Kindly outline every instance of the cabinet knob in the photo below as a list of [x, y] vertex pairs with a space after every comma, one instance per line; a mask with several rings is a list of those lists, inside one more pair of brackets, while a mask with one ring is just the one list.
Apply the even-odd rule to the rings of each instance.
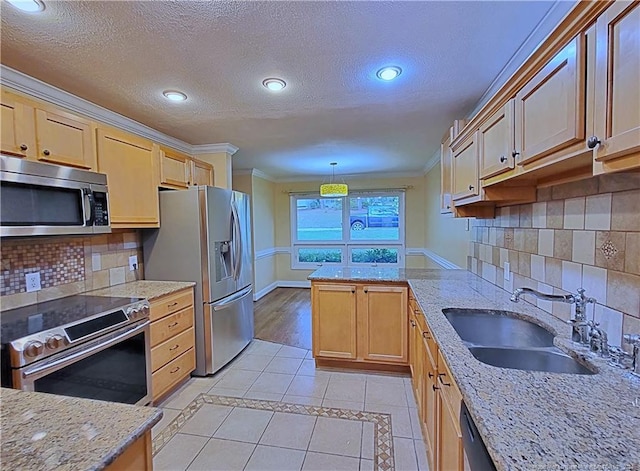
[[519, 155], [521, 154], [518, 151], [514, 150], [512, 152], [512, 157], [514, 157], [514, 158], [518, 156]]
[[601, 144], [601, 141], [596, 135], [589, 137], [587, 141], [587, 147], [590, 149], [594, 149], [596, 146]]
[[45, 156], [49, 156], [50, 155], [50, 151], [46, 149], [45, 150], [44, 148], [43, 153]]
[[474, 186], [473, 185], [469, 185], [468, 188], [469, 190], [473, 190], [474, 188]]
[[451, 206], [449, 205], [446, 206], [447, 209], [451, 209]]
[[429, 372], [428, 375], [429, 378], [433, 378], [434, 374], [433, 376], [433, 373]]
[[431, 338], [428, 332], [424, 331], [422, 333], [423, 338], [427, 339], [431, 339]]
[[355, 293], [355, 289], [352, 289], [351, 292], [354, 293]]
[[20, 150], [24, 151], [28, 150], [28, 146], [25, 144], [21, 144], [20, 146]]
[[435, 391], [439, 389], [440, 389], [440, 388], [434, 385], [432, 385], [432, 389]]
[[500, 157], [500, 162], [503, 163], [507, 161], [507, 159], [504, 155]]
[[368, 293], [368, 290], [366, 289], [364, 289], [364, 293]]

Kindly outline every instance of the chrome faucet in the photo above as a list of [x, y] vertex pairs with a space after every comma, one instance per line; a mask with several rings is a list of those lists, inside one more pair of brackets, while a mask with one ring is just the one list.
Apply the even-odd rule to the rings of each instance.
[[586, 345], [590, 345], [590, 333], [591, 327], [586, 320], [586, 305], [590, 303], [596, 303], [596, 299], [584, 296], [585, 289], [581, 288], [577, 289], [577, 294], [557, 295], [542, 293], [531, 288], [525, 287], [515, 289], [510, 299], [511, 301], [518, 302], [520, 297], [525, 294], [531, 294], [540, 299], [551, 301], [557, 301], [571, 304], [575, 304], [575, 313], [574, 318], [569, 321], [573, 325], [572, 332], [572, 340]]
[[640, 376], [640, 335], [633, 335], [627, 334], [623, 336], [623, 338], [625, 343], [632, 345], [633, 351], [633, 359], [632, 370], [634, 374]]
[[587, 323], [590, 328], [589, 334], [590, 340], [590, 347], [591, 351], [597, 353], [602, 357], [609, 357], [609, 352], [608, 337], [606, 331], [600, 328], [599, 323], [589, 322]]

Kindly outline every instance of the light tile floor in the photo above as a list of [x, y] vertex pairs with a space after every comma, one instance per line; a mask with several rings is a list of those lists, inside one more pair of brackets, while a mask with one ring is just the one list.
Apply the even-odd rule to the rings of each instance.
[[[223, 370], [209, 378], [193, 378], [159, 405], [164, 410], [164, 417], [153, 429], [154, 447], [159, 450], [154, 457], [154, 470], [186, 470], [325, 470], [377, 470], [375, 451], [375, 423], [353, 418], [357, 412], [350, 413], [350, 420], [326, 413], [327, 408], [336, 408], [390, 415], [394, 465], [397, 471], [427, 470], [425, 449], [409, 378], [401, 376], [357, 373], [316, 369], [310, 351], [254, 339], [244, 352]], [[304, 405], [309, 413], [288, 413], [263, 401]], [[233, 403], [233, 399], [203, 402], [203, 394], [243, 399], [254, 405], [249, 408]]]

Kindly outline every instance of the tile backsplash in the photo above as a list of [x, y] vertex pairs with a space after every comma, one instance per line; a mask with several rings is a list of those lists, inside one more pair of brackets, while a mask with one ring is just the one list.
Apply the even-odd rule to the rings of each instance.
[[[548, 293], [575, 293], [578, 287], [585, 287], [586, 295], [597, 299], [597, 304], [588, 308], [587, 314], [589, 319], [593, 316], [608, 333], [610, 344], [620, 346], [623, 333], [640, 333], [640, 173], [627, 173], [601, 176], [538, 190], [537, 199], [535, 203], [497, 209], [495, 219], [475, 220], [468, 258], [468, 269], [508, 291], [524, 286]], [[572, 316], [572, 305], [538, 300], [531, 296], [526, 296], [527, 301], [566, 321]], [[504, 279], [505, 261], [510, 264], [511, 277], [508, 281]]]
[[[81, 237], [66, 237], [3, 239], [1, 249], [0, 306], [4, 310], [119, 284], [143, 278], [142, 245], [138, 231], [127, 231], [109, 234]], [[42, 288], [40, 291], [27, 293], [25, 274], [40, 271]], [[130, 255], [137, 255], [139, 264], [138, 270], [129, 271], [128, 260]]]

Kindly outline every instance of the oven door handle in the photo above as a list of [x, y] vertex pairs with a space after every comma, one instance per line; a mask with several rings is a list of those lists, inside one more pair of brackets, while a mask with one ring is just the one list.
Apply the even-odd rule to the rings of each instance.
[[122, 333], [116, 336], [111, 338], [107, 341], [98, 343], [86, 349], [81, 349], [67, 356], [61, 351], [62, 357], [56, 360], [37, 365], [32, 368], [26, 368], [22, 373], [23, 378], [26, 379], [47, 370], [57, 370], [107, 348], [143, 331], [150, 325], [150, 321], [146, 321], [133, 328], [129, 328]]

